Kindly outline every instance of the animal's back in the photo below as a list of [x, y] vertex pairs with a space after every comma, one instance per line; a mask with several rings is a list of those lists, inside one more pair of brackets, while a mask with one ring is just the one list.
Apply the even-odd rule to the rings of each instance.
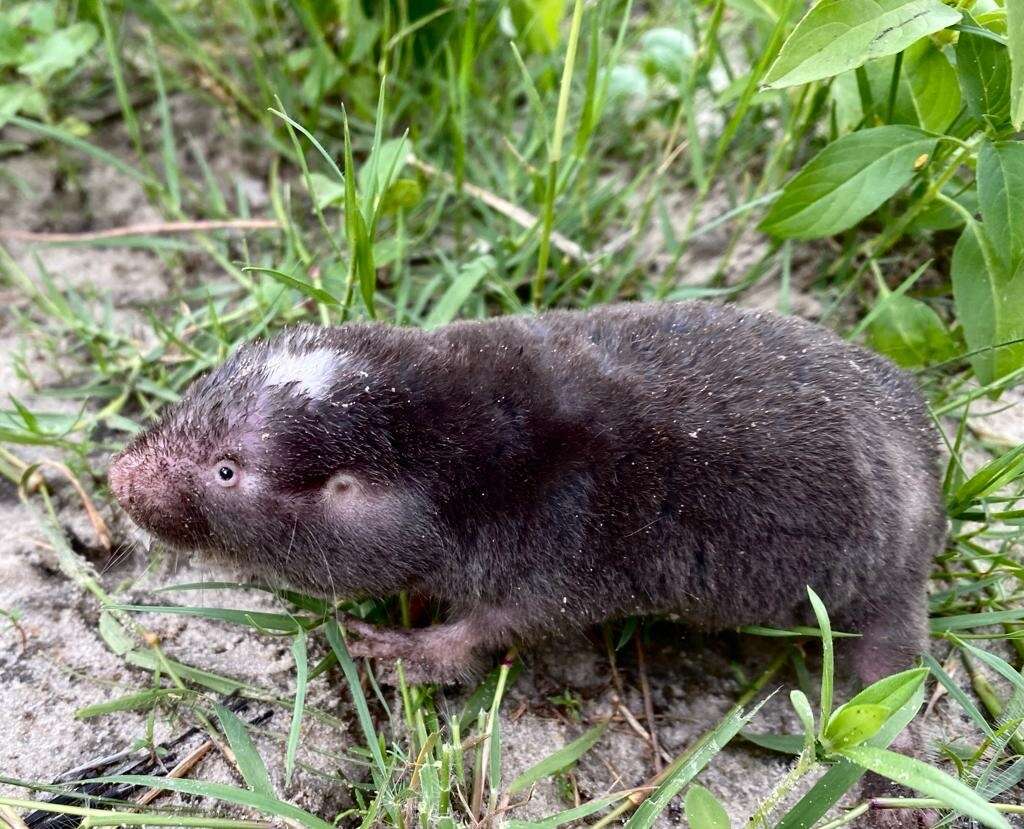
[[[503, 367], [529, 365], [533, 397], [550, 401], [546, 414], [576, 426], [561, 453], [549, 453], [549, 495], [573, 494], [559, 501], [566, 548], [538, 562], [544, 551], [524, 549], [527, 567], [562, 575], [553, 584], [581, 583], [587, 598], [627, 613], [654, 609], [679, 611], [701, 626], [716, 627], [768, 620], [791, 624], [809, 583], [835, 608], [850, 608], [853, 615], [922, 576], [944, 533], [933, 431], [913, 380], [886, 361], [813, 324], [767, 313], [696, 303], [611, 305], [588, 312], [552, 312], [454, 328], [444, 335], [467, 351], [492, 357], [479, 384], [508, 388]], [[582, 516], [576, 522], [565, 504]]]

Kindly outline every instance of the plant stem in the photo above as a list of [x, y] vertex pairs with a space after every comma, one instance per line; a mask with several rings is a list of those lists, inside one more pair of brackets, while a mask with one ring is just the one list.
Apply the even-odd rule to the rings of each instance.
[[561, 83], [551, 144], [549, 148], [548, 170], [542, 228], [537, 267], [532, 288], [532, 301], [535, 308], [540, 308], [542, 302], [550, 249], [551, 235], [553, 227], [554, 203], [556, 195], [558, 169], [561, 158], [567, 119], [572, 77], [578, 46], [583, 10], [583, 0], [575, 0]]

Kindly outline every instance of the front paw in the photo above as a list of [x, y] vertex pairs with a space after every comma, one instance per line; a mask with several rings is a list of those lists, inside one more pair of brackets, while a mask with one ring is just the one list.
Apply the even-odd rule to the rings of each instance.
[[438, 628], [402, 630], [379, 627], [354, 619], [343, 622], [346, 629], [359, 637], [346, 643], [352, 657], [375, 659], [375, 674], [380, 684], [397, 687], [399, 676], [396, 662], [401, 661], [402, 673], [407, 684], [457, 684], [472, 678], [479, 670], [480, 666], [473, 652], [448, 647], [443, 631]]

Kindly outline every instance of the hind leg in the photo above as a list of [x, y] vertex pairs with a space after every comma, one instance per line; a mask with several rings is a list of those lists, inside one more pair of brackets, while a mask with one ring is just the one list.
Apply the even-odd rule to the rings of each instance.
[[911, 668], [927, 647], [927, 623], [926, 600], [923, 586], [917, 586], [909, 593], [884, 597], [880, 601], [861, 604], [854, 613], [846, 612], [842, 621], [848, 625], [848, 629], [861, 635], [852, 644], [852, 660], [856, 677], [866, 686], [894, 673]]
[[[886, 597], [881, 601], [860, 606], [855, 613], [844, 614], [850, 629], [862, 635], [853, 642], [852, 662], [858, 679], [866, 686], [894, 673], [911, 668], [927, 647], [927, 623], [926, 596], [923, 584], [918, 583]], [[937, 813], [927, 810], [870, 810], [863, 818], [864, 826], [874, 829], [926, 829], [936, 823]], [[859, 796], [863, 799], [913, 796], [908, 790], [872, 772], [867, 772], [861, 785]], [[890, 750], [913, 756], [921, 753], [925, 743], [916, 722], [912, 722], [891, 744]]]

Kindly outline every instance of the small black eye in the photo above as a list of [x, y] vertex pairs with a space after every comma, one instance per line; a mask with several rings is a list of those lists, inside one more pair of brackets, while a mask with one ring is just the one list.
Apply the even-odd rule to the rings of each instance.
[[216, 480], [219, 485], [226, 488], [234, 487], [239, 483], [240, 475], [238, 466], [231, 460], [223, 459], [215, 464], [215, 468]]

